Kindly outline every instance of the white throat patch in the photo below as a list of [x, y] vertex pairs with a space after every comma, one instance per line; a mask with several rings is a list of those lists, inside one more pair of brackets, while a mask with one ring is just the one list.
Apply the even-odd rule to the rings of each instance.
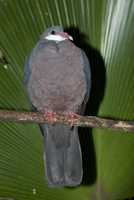
[[69, 38], [65, 38], [60, 35], [49, 35], [46, 37], [44, 37], [48, 40], [52, 40], [56, 42], [57, 43], [61, 41], [63, 41]]

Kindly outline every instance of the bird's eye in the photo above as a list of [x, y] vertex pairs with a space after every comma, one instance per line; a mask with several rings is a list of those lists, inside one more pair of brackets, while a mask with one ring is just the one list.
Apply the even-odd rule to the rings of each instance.
[[52, 33], [54, 36], [55, 32], [56, 31], [51, 31], [51, 35]]

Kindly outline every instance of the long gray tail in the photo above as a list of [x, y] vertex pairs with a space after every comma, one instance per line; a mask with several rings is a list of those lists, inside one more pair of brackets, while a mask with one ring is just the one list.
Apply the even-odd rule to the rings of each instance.
[[75, 126], [73, 130], [70, 130], [70, 126], [65, 126], [55, 125], [55, 126], [44, 124], [40, 124], [40, 127], [44, 136], [44, 155], [45, 171], [45, 175], [48, 186], [52, 188], [58, 189], [65, 186], [74, 187], [80, 184], [82, 180], [83, 171], [82, 168], [82, 161], [81, 150], [78, 137], [77, 126], [76, 128]]

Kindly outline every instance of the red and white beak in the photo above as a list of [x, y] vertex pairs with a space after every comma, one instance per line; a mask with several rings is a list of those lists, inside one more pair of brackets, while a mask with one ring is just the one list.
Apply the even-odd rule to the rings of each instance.
[[73, 40], [72, 36], [71, 36], [66, 33], [61, 31], [59, 34], [60, 35], [64, 38], [67, 39], [72, 40], [73, 42]]

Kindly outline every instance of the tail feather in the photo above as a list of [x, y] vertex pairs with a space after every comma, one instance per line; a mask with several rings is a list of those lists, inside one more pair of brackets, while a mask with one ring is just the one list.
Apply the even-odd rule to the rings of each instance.
[[49, 187], [58, 189], [65, 186], [74, 187], [80, 184], [81, 182], [83, 173], [82, 168], [82, 159], [81, 152], [78, 135], [77, 128], [75, 126], [73, 130], [70, 130], [70, 126], [61, 126], [57, 125], [53, 126], [52, 125], [40, 124], [41, 129], [44, 136], [44, 156], [45, 170], [45, 174], [46, 180], [49, 186]]

